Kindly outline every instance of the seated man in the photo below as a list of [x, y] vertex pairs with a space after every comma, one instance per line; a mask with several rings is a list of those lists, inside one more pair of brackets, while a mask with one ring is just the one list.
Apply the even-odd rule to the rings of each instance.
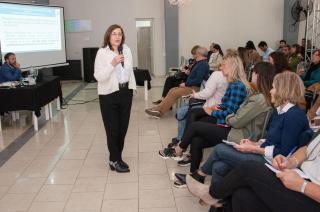
[[20, 64], [16, 62], [16, 57], [14, 53], [8, 53], [4, 56], [5, 62], [1, 67], [0, 76], [0, 83], [12, 81], [19, 81], [21, 77], [21, 73]]
[[258, 46], [262, 52], [262, 55], [261, 56], [263, 61], [268, 62], [269, 56], [270, 53], [274, 52], [274, 50], [268, 47], [267, 43], [265, 41], [261, 41], [258, 45]]
[[160, 104], [153, 108], [146, 109], [145, 112], [149, 115], [154, 117], [159, 118], [163, 115], [171, 108], [178, 98], [179, 98], [185, 95], [189, 95], [193, 93], [193, 89], [195, 91], [199, 91], [199, 89], [203, 80], [207, 80], [208, 79], [209, 71], [209, 66], [207, 60], [207, 52], [205, 48], [201, 47], [199, 47], [196, 51], [195, 56], [196, 64], [187, 79], [185, 83], [181, 83], [178, 87], [172, 88], [167, 95]]

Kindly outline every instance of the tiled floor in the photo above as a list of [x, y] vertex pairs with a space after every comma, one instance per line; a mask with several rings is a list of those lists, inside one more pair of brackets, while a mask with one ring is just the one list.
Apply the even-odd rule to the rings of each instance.
[[[169, 160], [164, 160], [157, 156], [157, 152], [160, 148], [164, 147], [176, 133], [177, 125], [172, 112], [160, 120], [151, 119], [144, 114], [144, 110], [151, 102], [159, 97], [162, 87], [153, 87], [149, 94], [149, 102], [144, 101], [143, 89], [139, 88], [137, 93], [134, 97], [130, 123], [125, 145], [124, 158], [130, 165], [131, 172], [127, 174], [118, 174], [109, 170], [106, 166], [108, 155], [106, 148], [106, 137], [100, 114], [98, 102], [93, 99], [97, 98], [95, 84], [91, 84], [76, 95], [68, 108], [58, 113], [37, 133], [8, 161], [0, 169], [0, 212], [63, 212], [176, 212], [194, 212], [208, 211], [207, 207], [200, 206], [197, 199], [192, 197], [186, 189], [177, 189], [172, 186], [175, 171], [187, 172], [188, 168], [177, 167], [176, 162]], [[79, 102], [77, 100], [94, 100], [89, 103], [80, 105], [70, 105]]]

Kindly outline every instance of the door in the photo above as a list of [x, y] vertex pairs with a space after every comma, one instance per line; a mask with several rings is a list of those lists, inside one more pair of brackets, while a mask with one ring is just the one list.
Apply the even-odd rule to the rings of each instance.
[[137, 42], [138, 62], [138, 68], [143, 69], [147, 69], [153, 75], [154, 75], [153, 50], [153, 20], [151, 19], [137, 19], [136, 21], [137, 37]]

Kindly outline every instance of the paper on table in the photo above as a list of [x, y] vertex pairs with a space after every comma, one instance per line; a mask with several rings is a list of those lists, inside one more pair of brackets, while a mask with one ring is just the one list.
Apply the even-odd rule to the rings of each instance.
[[[296, 168], [292, 170], [294, 171], [301, 177], [305, 179], [309, 179], [311, 178], [304, 173], [304, 172], [299, 169]], [[267, 163], [264, 164], [272, 171], [276, 173], [278, 173], [283, 172], [274, 168], [274, 167]]]

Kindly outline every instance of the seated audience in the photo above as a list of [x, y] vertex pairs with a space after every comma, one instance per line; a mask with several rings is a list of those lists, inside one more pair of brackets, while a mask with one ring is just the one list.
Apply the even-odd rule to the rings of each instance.
[[[176, 74], [172, 76], [167, 77], [164, 84], [162, 95], [161, 99], [158, 100], [153, 102], [153, 104], [157, 105], [161, 103], [162, 101], [167, 95], [171, 88], [177, 87], [186, 80], [188, 76], [191, 72], [194, 66], [196, 61], [192, 59], [192, 63], [191, 63], [187, 66], [183, 67], [181, 72], [179, 72]], [[199, 48], [198, 44], [191, 49], [191, 52], [193, 59], [195, 58], [195, 54], [198, 47]]]
[[267, 43], [265, 41], [261, 41], [258, 45], [258, 46], [262, 52], [262, 55], [261, 56], [263, 61], [268, 62], [269, 58], [269, 54], [273, 52], [274, 52], [274, 50], [268, 47]]
[[[190, 129], [194, 129], [197, 133], [197, 137], [193, 136], [191, 143], [191, 165], [190, 172], [192, 173], [198, 169], [202, 158], [202, 149], [212, 146], [208, 140], [219, 142], [218, 140], [226, 139], [231, 142], [239, 143], [241, 139], [250, 137], [256, 140], [263, 138], [264, 131], [267, 115], [272, 111], [270, 90], [272, 87], [272, 82], [275, 72], [274, 68], [270, 63], [264, 62], [260, 62], [254, 67], [253, 76], [253, 82], [251, 86], [252, 92], [240, 106], [239, 110], [235, 114], [231, 114], [226, 117], [226, 122], [231, 128], [227, 134], [218, 134], [219, 131], [215, 130], [215, 127], [206, 123], [201, 124], [202, 129], [198, 127], [201, 126], [196, 122], [190, 125]], [[177, 180], [174, 185], [184, 185], [185, 183], [184, 176], [176, 173]], [[208, 130], [210, 129], [214, 130], [210, 137], [206, 136], [207, 132], [203, 132], [203, 128]]]
[[276, 74], [281, 73], [285, 71], [291, 70], [290, 69], [288, 63], [288, 61], [285, 56], [282, 52], [276, 51], [277, 52], [272, 52], [269, 56], [269, 62], [275, 66]]
[[310, 68], [305, 72], [304, 70], [298, 70], [298, 73], [301, 77], [303, 81], [306, 88], [316, 83], [320, 82], [320, 50], [315, 50], [312, 55]]
[[282, 51], [282, 48], [287, 45], [287, 44], [286, 40], [280, 40], [279, 42], [279, 46], [277, 50], [278, 51]]
[[256, 48], [253, 42], [254, 41], [248, 40], [250, 41], [247, 41], [245, 48], [248, 50], [256, 50]]
[[303, 57], [301, 54], [301, 46], [298, 44], [293, 44], [290, 50], [290, 54], [288, 60], [288, 64], [291, 69], [293, 72], [297, 72], [297, 65], [301, 62], [302, 62], [304, 58]]
[[[249, 139], [242, 139], [240, 143], [233, 146], [225, 144], [220, 144], [215, 147], [207, 160], [201, 169], [192, 174], [191, 176], [199, 181], [203, 182], [203, 178], [207, 175], [212, 175], [211, 183], [211, 187], [216, 188], [227, 174], [235, 167], [245, 161], [256, 161], [264, 163], [278, 155], [282, 155], [287, 156], [301, 145], [300, 136], [307, 131], [310, 130], [308, 121], [305, 114], [297, 105], [304, 94], [304, 86], [299, 76], [291, 72], [282, 72], [284, 73], [277, 74], [274, 79], [271, 92], [271, 102], [277, 107], [271, 116], [267, 130], [267, 136], [265, 141], [261, 141], [255, 142]], [[189, 182], [194, 182], [189, 179]]]
[[[221, 205], [219, 200], [226, 200], [229, 209], [233, 212], [282, 212], [286, 211], [291, 212], [302, 212], [300, 211], [316, 212], [320, 211], [320, 177], [319, 173], [320, 159], [320, 147], [319, 143], [320, 135], [318, 134], [308, 145], [301, 148], [288, 158], [283, 155], [277, 155], [273, 160], [272, 165], [277, 171], [276, 173], [269, 168], [263, 163], [253, 161], [249, 161], [241, 164], [229, 173], [218, 183], [209, 187], [200, 183], [188, 176], [188, 185], [193, 194], [218, 207]], [[297, 168], [301, 170], [306, 175], [306, 179], [296, 172]]]
[[185, 83], [181, 83], [178, 87], [170, 89], [169, 93], [167, 95], [160, 104], [152, 108], [146, 109], [145, 112], [149, 115], [156, 118], [160, 118], [162, 116], [174, 105], [178, 98], [180, 98], [183, 96], [192, 94], [193, 90], [199, 91], [202, 82], [208, 79], [209, 73], [209, 66], [206, 57], [207, 53], [204, 47], [198, 47], [195, 54], [196, 63], [192, 71], [188, 77]]
[[215, 44], [212, 49], [212, 53], [210, 57], [209, 62], [210, 71], [214, 71], [219, 70], [219, 68], [221, 64], [222, 58], [224, 55], [222, 50], [219, 44]]
[[21, 72], [20, 65], [21, 64], [17, 63], [16, 56], [14, 53], [7, 53], [4, 57], [5, 63], [1, 66], [0, 75], [0, 83], [12, 81], [19, 81], [21, 77]]
[[[164, 158], [180, 158], [183, 152], [192, 142], [194, 137], [200, 136], [205, 139], [204, 146], [203, 148], [216, 145], [216, 144], [221, 142], [222, 139], [226, 137], [230, 130], [230, 127], [226, 125], [225, 120], [226, 117], [231, 114], [235, 114], [246, 97], [251, 90], [250, 85], [246, 79], [241, 59], [235, 54], [227, 54], [224, 58], [221, 67], [222, 72], [229, 83], [226, 92], [221, 101], [221, 104], [215, 105], [212, 107], [204, 107], [202, 111], [203, 118], [190, 124], [185, 131], [181, 141], [175, 148], [167, 148], [159, 151], [160, 156]], [[191, 154], [192, 160], [195, 163], [200, 163], [202, 158]]]

